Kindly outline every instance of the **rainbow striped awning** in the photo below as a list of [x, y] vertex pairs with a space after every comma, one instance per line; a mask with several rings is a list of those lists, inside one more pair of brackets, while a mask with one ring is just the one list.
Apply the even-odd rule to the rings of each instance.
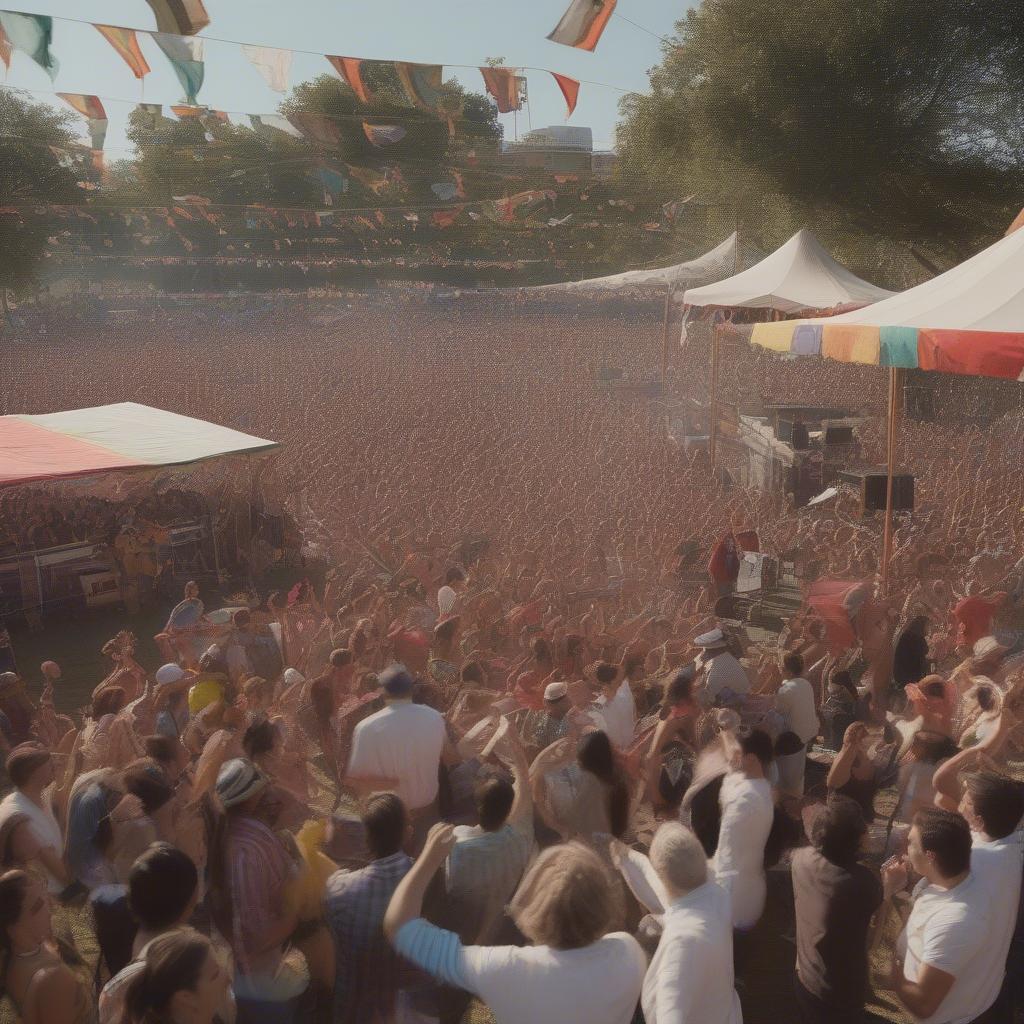
[[117, 404], [41, 415], [11, 415], [0, 417], [0, 486], [89, 475], [103, 472], [133, 470], [190, 464], [231, 454], [266, 452], [280, 447], [279, 443], [250, 436], [212, 423], [134, 403]]
[[985, 376], [1024, 381], [1024, 331], [1014, 332], [842, 324], [810, 320], [796, 320], [753, 325], [752, 343], [772, 351], [807, 356], [818, 356], [848, 363], [919, 369], [964, 375]]
[[757, 324], [751, 332], [752, 343], [776, 352], [831, 358], [842, 362], [917, 369], [1024, 381], [1024, 229], [1005, 237], [942, 275], [908, 290], [855, 311], [821, 319], [805, 319]]

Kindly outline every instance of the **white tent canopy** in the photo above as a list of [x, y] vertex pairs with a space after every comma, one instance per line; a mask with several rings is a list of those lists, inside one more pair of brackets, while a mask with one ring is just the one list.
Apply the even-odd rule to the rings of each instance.
[[108, 472], [190, 464], [231, 454], [254, 454], [280, 448], [279, 444], [219, 425], [132, 402], [39, 415], [14, 414], [0, 417], [0, 486]]
[[629, 271], [618, 274], [578, 281], [533, 287], [524, 290], [532, 292], [553, 291], [561, 292], [594, 291], [607, 292], [635, 288], [665, 288], [669, 286], [683, 286], [696, 282], [714, 280], [717, 276], [734, 269], [737, 249], [737, 235], [735, 232], [720, 244], [708, 252], [689, 261], [662, 268]]
[[842, 323], [877, 326], [901, 326], [923, 328], [1018, 333], [1024, 331], [1024, 229], [1008, 235], [961, 264], [919, 285], [862, 309], [821, 320], [821, 324]]
[[829, 309], [849, 304], [865, 305], [885, 299], [895, 294], [860, 279], [832, 258], [808, 230], [801, 229], [779, 249], [751, 268], [717, 283], [686, 290], [684, 303], [697, 306], [769, 308], [789, 313], [805, 310]]

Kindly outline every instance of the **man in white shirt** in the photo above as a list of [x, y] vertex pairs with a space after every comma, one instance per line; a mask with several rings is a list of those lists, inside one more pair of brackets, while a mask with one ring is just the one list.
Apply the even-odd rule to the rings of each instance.
[[1009, 976], [1018, 966], [1006, 958], [1018, 929], [1022, 876], [1024, 869], [1024, 835], [1019, 828], [1024, 814], [1024, 798], [1019, 782], [993, 772], [985, 771], [965, 776], [960, 810], [972, 831], [971, 872], [988, 892], [990, 905], [990, 956], [985, 966], [988, 991], [997, 991], [995, 1021], [1014, 1021], [1012, 992], [1015, 980]]
[[437, 596], [438, 611], [440, 618], [447, 618], [455, 613], [459, 595], [465, 588], [465, 576], [462, 570], [454, 566], [447, 571], [444, 585], [439, 590]]
[[771, 786], [766, 777], [773, 757], [772, 741], [766, 732], [755, 729], [738, 740], [730, 732], [722, 734], [728, 757], [738, 767], [726, 774], [720, 793], [721, 820], [718, 844], [710, 865], [715, 881], [730, 895], [732, 924], [740, 932], [753, 928], [763, 913], [766, 897], [764, 853], [774, 818], [774, 807]]
[[750, 691], [750, 681], [746, 671], [740, 663], [728, 650], [723, 632], [719, 627], [695, 638], [694, 644], [702, 650], [696, 661], [697, 669], [703, 670], [704, 684], [700, 694], [701, 703], [705, 706], [741, 704]]
[[644, 980], [641, 1003], [646, 1024], [742, 1024], [742, 1014], [734, 983], [731, 918], [728, 895], [709, 877], [704, 850], [694, 834], [679, 822], [667, 822], [659, 827], [650, 847], [650, 860], [617, 843], [611, 853], [634, 893], [663, 922], [660, 941]]
[[440, 762], [457, 763], [458, 757], [449, 741], [443, 716], [432, 708], [412, 703], [413, 680], [403, 665], [392, 665], [381, 673], [380, 682], [387, 704], [385, 708], [359, 723], [354, 730], [346, 780], [365, 793], [387, 791], [396, 793], [408, 809], [419, 847], [430, 826], [438, 819], [437, 801], [439, 784], [438, 772]]
[[618, 667], [602, 661], [596, 668], [595, 675], [602, 692], [596, 703], [601, 725], [614, 745], [621, 750], [627, 748], [634, 738], [636, 719], [635, 703], [628, 679], [624, 677], [620, 680]]
[[787, 795], [799, 799], [803, 794], [807, 745], [818, 736], [819, 722], [815, 704], [814, 691], [809, 681], [803, 678], [804, 662], [800, 654], [790, 651], [782, 658], [783, 681], [775, 696], [775, 707], [785, 721], [787, 730], [795, 734], [803, 745], [802, 749], [784, 756], [785, 766], [780, 762], [780, 787]]
[[15, 789], [0, 802], [0, 825], [14, 814], [27, 815], [29, 830], [39, 846], [38, 859], [46, 870], [48, 891], [52, 894], [60, 893], [71, 879], [63, 860], [64, 842], [60, 826], [52, 810], [48, 789], [55, 777], [55, 770], [50, 752], [39, 743], [27, 742], [14, 747], [6, 761], [6, 771]]
[[[971, 832], [962, 815], [933, 807], [917, 811], [909, 836], [906, 861], [922, 876], [914, 891], [914, 901], [910, 916], [897, 944], [889, 976], [880, 981], [880, 987], [891, 989], [918, 1024], [970, 1024], [986, 1011], [995, 999], [990, 972], [992, 922], [988, 890], [971, 871]], [[900, 890], [907, 882], [907, 865], [902, 860], [883, 867], [883, 883], [887, 897]]]

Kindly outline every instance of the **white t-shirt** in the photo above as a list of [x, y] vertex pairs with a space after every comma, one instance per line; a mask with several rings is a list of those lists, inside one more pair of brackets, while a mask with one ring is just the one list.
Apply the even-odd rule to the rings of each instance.
[[742, 664], [729, 651], [723, 651], [707, 664], [705, 685], [703, 699], [705, 704], [712, 704], [721, 693], [727, 689], [740, 696], [750, 694], [750, 680]]
[[621, 750], [630, 745], [634, 737], [636, 720], [635, 703], [628, 680], [624, 678], [614, 696], [610, 701], [603, 694], [597, 702], [604, 729], [612, 743]]
[[473, 993], [491, 1009], [497, 1024], [629, 1024], [633, 1016], [648, 963], [635, 938], [623, 932], [610, 933], [584, 949], [558, 950], [545, 946], [463, 946], [455, 935], [417, 919], [406, 923], [396, 935], [395, 946], [399, 953], [439, 979]]
[[642, 993], [642, 1007], [646, 1024], [742, 1024], [742, 1014], [734, 983], [731, 916], [728, 897], [718, 885], [709, 881], [672, 903], [664, 913], [662, 937], [645, 978]]
[[[49, 847], [58, 858], [62, 857], [64, 844], [60, 826], [51, 809], [48, 796], [44, 796], [45, 807], [40, 807], [18, 790], [13, 790], [0, 803], [0, 824], [15, 814], [25, 814], [29, 819], [29, 825], [36, 840], [44, 847]], [[48, 891], [52, 894], [61, 892], [65, 884], [47, 872]]]
[[1018, 830], [1007, 837], [997, 840], [988, 840], [976, 833], [972, 835], [971, 872], [985, 892], [990, 906], [988, 957], [984, 970], [987, 975], [986, 991], [991, 993], [991, 1002], [995, 1001], [1003, 982], [1006, 958], [1016, 927], [1024, 865], [1024, 834]]
[[812, 685], [805, 679], [799, 677], [783, 681], [775, 697], [775, 707], [785, 718], [788, 729], [795, 733], [806, 744], [818, 735], [819, 725]]
[[456, 606], [457, 600], [457, 593], [453, 588], [446, 584], [439, 589], [437, 596], [438, 609], [440, 617], [445, 617], [451, 615]]
[[446, 737], [445, 723], [441, 714], [428, 706], [397, 701], [359, 723], [354, 730], [348, 772], [352, 776], [383, 776], [397, 779], [396, 793], [411, 811], [429, 806], [438, 796], [438, 768]]
[[722, 813], [718, 846], [709, 866], [719, 884], [731, 897], [732, 923], [737, 929], [753, 928], [763, 912], [766, 898], [766, 879], [764, 865], [764, 851], [774, 818], [774, 808], [770, 783], [765, 779], [748, 779], [743, 773], [732, 771], [724, 778], [719, 799]]
[[[991, 946], [991, 922], [988, 893], [972, 871], [959, 885], [947, 890], [929, 884], [923, 878], [915, 889], [915, 900], [907, 923], [898, 943], [898, 949], [904, 953], [904, 977], [911, 982], [918, 981], [922, 964], [927, 964], [954, 977], [954, 983], [934, 1014], [920, 1020], [920, 1024], [968, 1024], [990, 1007], [999, 989], [991, 993], [990, 958], [996, 955]], [[1000, 973], [1005, 962], [1005, 950], [999, 962]]]

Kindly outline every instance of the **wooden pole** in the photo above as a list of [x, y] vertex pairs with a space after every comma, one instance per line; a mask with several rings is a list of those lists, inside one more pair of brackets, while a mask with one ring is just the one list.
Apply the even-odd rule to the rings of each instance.
[[716, 324], [713, 329], [711, 353], [711, 375], [710, 414], [711, 418], [709, 444], [712, 473], [716, 472], [717, 464], [718, 420], [717, 400], [719, 361], [719, 346], [721, 326]]
[[672, 287], [671, 282], [667, 287], [664, 309], [661, 382], [664, 387], [666, 383], [669, 358], [669, 335]]
[[887, 430], [887, 473], [886, 502], [881, 573], [883, 595], [888, 595], [890, 564], [892, 553], [892, 547], [894, 490], [893, 483], [896, 453], [896, 441], [898, 422], [898, 403], [901, 372], [898, 367], [890, 367]]

